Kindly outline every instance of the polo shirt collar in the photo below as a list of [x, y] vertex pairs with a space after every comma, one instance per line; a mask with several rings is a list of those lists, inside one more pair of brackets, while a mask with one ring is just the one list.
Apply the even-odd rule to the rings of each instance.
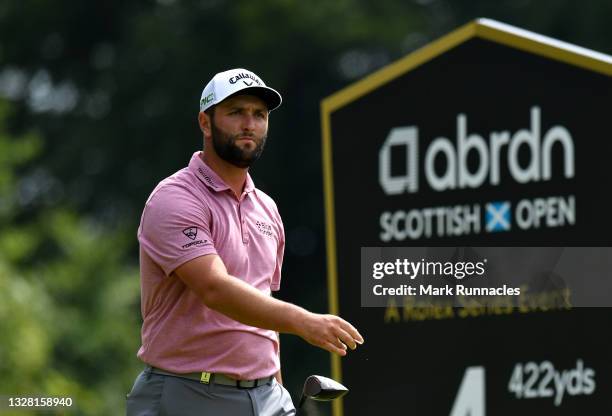
[[[217, 192], [231, 189], [219, 176], [219, 175], [204, 162], [201, 157], [202, 151], [196, 151], [193, 155], [189, 163], [189, 170], [195, 175], [208, 187]], [[249, 193], [255, 190], [254, 182], [248, 172], [244, 188], [244, 193]]]

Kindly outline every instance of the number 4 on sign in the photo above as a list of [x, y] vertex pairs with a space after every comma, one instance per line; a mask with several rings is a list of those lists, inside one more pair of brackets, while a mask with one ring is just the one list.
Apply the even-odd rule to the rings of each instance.
[[468, 367], [465, 372], [460, 386], [451, 411], [449, 416], [485, 416], [485, 368], [481, 367]]

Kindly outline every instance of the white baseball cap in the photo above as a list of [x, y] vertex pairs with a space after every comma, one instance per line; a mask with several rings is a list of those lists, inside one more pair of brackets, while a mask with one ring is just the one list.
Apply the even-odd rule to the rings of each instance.
[[282, 99], [281, 95], [275, 90], [266, 86], [264, 82], [255, 74], [247, 69], [237, 68], [218, 73], [208, 82], [202, 93], [200, 101], [200, 111], [204, 111], [231, 96], [237, 94], [249, 94], [254, 95], [262, 99], [266, 104], [270, 112], [280, 106]]

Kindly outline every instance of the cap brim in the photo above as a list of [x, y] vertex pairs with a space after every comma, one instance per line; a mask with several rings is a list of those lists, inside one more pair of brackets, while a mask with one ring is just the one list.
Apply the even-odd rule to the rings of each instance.
[[282, 102], [282, 98], [280, 94], [275, 90], [269, 87], [257, 86], [252, 87], [248, 87], [240, 90], [235, 93], [228, 96], [224, 99], [239, 95], [253, 95], [261, 98], [267, 105], [269, 112], [279, 107]]

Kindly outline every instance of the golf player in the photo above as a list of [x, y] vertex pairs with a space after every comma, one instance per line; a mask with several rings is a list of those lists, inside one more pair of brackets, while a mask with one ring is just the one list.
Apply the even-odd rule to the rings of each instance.
[[364, 341], [354, 326], [337, 316], [312, 313], [300, 307], [274, 298], [271, 292], [279, 290], [285, 240], [282, 221], [274, 201], [254, 185], [248, 169], [262, 153], [266, 140], [270, 112], [281, 104], [281, 94], [267, 86], [256, 74], [244, 69], [232, 69], [215, 75], [202, 91], [198, 120], [204, 141], [204, 150], [195, 152], [187, 167], [160, 182], [147, 200], [138, 231], [140, 250], [142, 341], [138, 356], [145, 364], [145, 370], [139, 374], [127, 399], [127, 414], [131, 416], [250, 415], [275, 416], [296, 414], [291, 398], [281, 383], [279, 332], [295, 334], [312, 344], [342, 356]]

